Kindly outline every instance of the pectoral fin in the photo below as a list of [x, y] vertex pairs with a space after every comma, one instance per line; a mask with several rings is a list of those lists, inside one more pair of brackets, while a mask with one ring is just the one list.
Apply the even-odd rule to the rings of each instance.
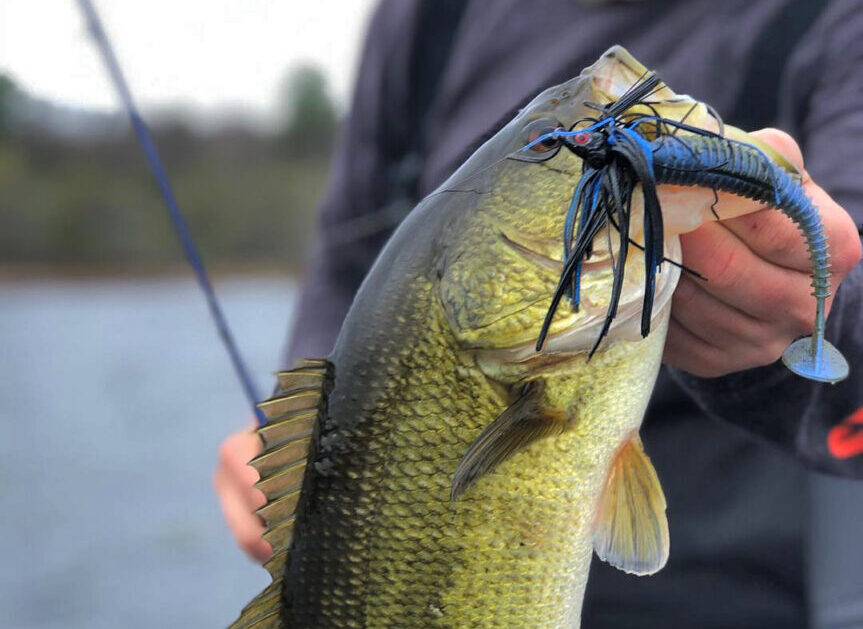
[[513, 455], [539, 438], [560, 433], [566, 428], [566, 415], [560, 412], [543, 407], [541, 403], [544, 384], [538, 380], [524, 385], [520, 397], [508, 407], [490, 424], [485, 428], [468, 449], [457, 466], [452, 482], [451, 499], [455, 500], [479, 478]]
[[642, 575], [655, 573], [665, 565], [669, 551], [669, 536], [666, 515], [666, 501], [655, 470], [645, 453], [639, 435], [634, 435], [621, 449], [612, 463], [604, 493], [600, 500], [593, 537], [594, 549], [599, 558], [628, 573]]

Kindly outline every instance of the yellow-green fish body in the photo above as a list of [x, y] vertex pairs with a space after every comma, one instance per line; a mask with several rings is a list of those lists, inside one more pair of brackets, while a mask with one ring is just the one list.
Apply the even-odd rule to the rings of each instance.
[[[376, 315], [396, 324], [371, 330], [344, 328], [364, 340], [357, 353], [334, 352], [335, 386], [329, 397], [329, 417], [349, 416], [341, 452], [324, 460], [329, 474], [321, 484], [291, 557], [301, 557], [288, 575], [295, 585], [291, 602], [299, 612], [287, 627], [572, 627], [577, 622], [592, 550], [592, 522], [612, 457], [639, 425], [658, 370], [665, 329], [662, 324], [643, 342], [626, 341], [596, 355], [588, 365], [584, 359], [532, 370], [518, 378], [491, 380], [477, 364], [474, 353], [460, 350], [439, 300], [434, 279], [422, 277], [404, 288], [413, 298], [393, 301], [399, 305], [392, 313], [380, 308]], [[541, 401], [551, 409], [566, 409], [562, 434], [533, 442], [479, 480], [456, 501], [449, 500], [454, 470], [477, 435], [518, 397], [523, 382], [544, 382]], [[366, 374], [341, 387], [340, 374]], [[624, 371], [626, 387], [609, 387], [609, 380], [619, 380]]]
[[[266, 452], [255, 460], [269, 504], [261, 510], [275, 554], [268, 566], [275, 582], [246, 608], [233, 627], [320, 628], [570, 628], [578, 626], [592, 552], [630, 572], [651, 573], [663, 566], [669, 549], [664, 497], [637, 434], [658, 371], [678, 268], [666, 265], [658, 276], [652, 332], [643, 340], [638, 331], [644, 276], [642, 256], [629, 255], [619, 312], [608, 338], [588, 363], [587, 353], [604, 320], [612, 279], [607, 233], [599, 234], [581, 280], [582, 301], [578, 312], [560, 307], [544, 352], [532, 348], [560, 275], [564, 215], [581, 172], [581, 160], [565, 150], [543, 163], [520, 151], [549, 120], [567, 128], [591, 111], [583, 103], [615, 100], [644, 70], [624, 49], [613, 48], [578, 78], [542, 93], [406, 219], [385, 248], [355, 299], [331, 356], [325, 361], [307, 361], [280, 376], [282, 392], [263, 406], [270, 423], [260, 430]], [[691, 124], [709, 124], [705, 107], [662, 88], [660, 110], [669, 117], [689, 115]], [[668, 236], [666, 256], [679, 260], [678, 239]]]

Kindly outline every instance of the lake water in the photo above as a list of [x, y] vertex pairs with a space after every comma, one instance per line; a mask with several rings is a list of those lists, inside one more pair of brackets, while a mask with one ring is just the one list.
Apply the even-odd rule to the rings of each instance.
[[[263, 569], [251, 563], [233, 543], [211, 489], [211, 476], [220, 440], [249, 422], [250, 413], [192, 279], [0, 282], [0, 629], [216, 629], [226, 626], [269, 579]], [[823, 532], [808, 550], [814, 571], [813, 615], [816, 627], [856, 627], [863, 618], [863, 581], [858, 574], [863, 557], [858, 528], [863, 512], [863, 484], [813, 475], [810, 489], [816, 501], [812, 525]], [[294, 283], [272, 279], [236, 278], [216, 283], [241, 348], [262, 392], [270, 389], [297, 292]]]
[[[249, 422], [250, 413], [192, 279], [45, 281], [0, 284], [0, 627], [7, 629], [224, 628], [269, 580], [263, 569], [251, 563], [233, 543], [211, 489], [211, 475], [221, 439]], [[230, 321], [262, 393], [270, 388], [293, 307], [296, 287], [287, 280], [239, 278], [216, 282]]]

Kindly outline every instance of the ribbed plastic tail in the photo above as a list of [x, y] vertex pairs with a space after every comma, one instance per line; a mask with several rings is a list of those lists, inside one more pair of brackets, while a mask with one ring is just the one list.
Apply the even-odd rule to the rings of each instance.
[[848, 365], [841, 353], [824, 339], [826, 298], [830, 295], [830, 272], [828, 243], [818, 210], [806, 195], [802, 186], [787, 172], [777, 165], [757, 147], [726, 138], [694, 135], [683, 135], [671, 139], [664, 137], [653, 141], [655, 175], [658, 182], [678, 185], [708, 187], [746, 197], [777, 208], [794, 221], [806, 240], [812, 265], [811, 284], [816, 302], [816, 313], [813, 336], [802, 343], [800, 339], [790, 346], [783, 356], [784, 363], [797, 374], [810, 379], [826, 382], [837, 382], [848, 376]]

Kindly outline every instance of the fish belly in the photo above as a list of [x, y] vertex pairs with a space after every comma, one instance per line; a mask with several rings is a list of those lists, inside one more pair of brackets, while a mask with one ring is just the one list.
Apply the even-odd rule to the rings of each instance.
[[539, 440], [507, 461], [493, 473], [479, 480], [461, 499], [456, 508], [454, 536], [458, 541], [458, 562], [451, 566], [447, 589], [442, 598], [446, 608], [459, 622], [445, 626], [567, 628], [578, 627], [593, 549], [592, 536], [595, 511], [605, 486], [612, 461], [622, 446], [638, 432], [659, 368], [668, 321], [668, 307], [657, 315], [654, 332], [644, 341], [619, 341], [570, 374], [548, 380], [545, 388], [551, 400], [570, 410], [573, 426], [561, 435]]

